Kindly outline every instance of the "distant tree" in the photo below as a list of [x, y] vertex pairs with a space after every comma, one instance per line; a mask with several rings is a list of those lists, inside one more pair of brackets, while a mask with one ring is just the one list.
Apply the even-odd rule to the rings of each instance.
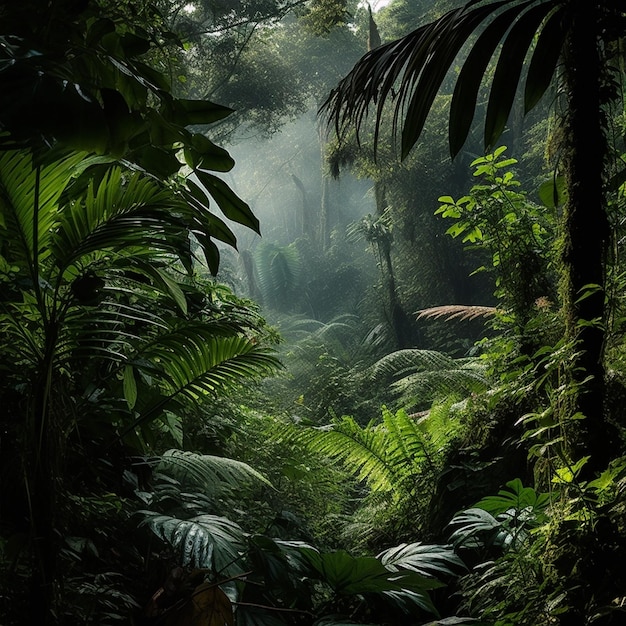
[[[216, 130], [223, 139], [236, 133], [269, 136], [278, 130], [280, 126], [304, 113], [310, 105], [312, 86], [331, 70], [335, 62], [329, 63], [330, 54], [325, 55], [325, 65], [315, 64], [316, 53], [310, 48], [331, 49], [327, 39], [338, 41], [337, 33], [347, 29], [347, 9], [345, 0], [271, 0], [262, 4], [236, 1], [227, 3], [211, 0], [191, 2], [161, 2], [159, 6], [168, 26], [185, 40], [185, 49], [170, 50], [166, 58], [178, 93], [194, 98], [215, 99], [233, 109], [236, 113], [221, 122]], [[323, 94], [345, 73], [363, 50], [358, 50], [347, 56], [335, 50], [342, 65], [325, 84], [324, 90], [316, 89], [318, 103], [323, 98]]]

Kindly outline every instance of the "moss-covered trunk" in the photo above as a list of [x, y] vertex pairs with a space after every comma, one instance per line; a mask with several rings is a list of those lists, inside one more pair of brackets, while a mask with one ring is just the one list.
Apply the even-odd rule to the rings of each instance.
[[575, 422], [576, 427], [571, 429], [570, 451], [576, 456], [591, 455], [585, 473], [589, 475], [607, 465], [607, 427], [604, 415], [604, 399], [605, 395], [603, 353], [606, 329], [605, 318], [606, 255], [610, 237], [604, 185], [604, 174], [607, 157], [606, 122], [603, 108], [605, 95], [603, 91], [604, 66], [599, 41], [598, 26], [602, 2], [577, 0], [564, 55], [567, 114], [564, 122], [565, 152], [564, 156], [568, 195], [564, 216], [563, 264], [564, 268], [564, 298], [568, 338], [577, 340], [578, 355], [571, 371], [574, 383], [581, 386], [569, 411], [582, 413], [586, 419]]
[[[563, 254], [564, 279], [563, 286], [567, 337], [576, 340], [576, 356], [569, 365], [571, 378], [576, 391], [564, 419], [569, 420], [578, 413], [585, 417], [567, 422], [568, 452], [575, 460], [589, 455], [579, 479], [589, 480], [606, 467], [614, 455], [614, 428], [606, 421], [605, 404], [605, 371], [603, 356], [606, 331], [606, 260], [611, 234], [608, 218], [604, 176], [608, 153], [605, 111], [607, 92], [604, 87], [606, 67], [600, 42], [600, 20], [603, 2], [587, 0], [573, 0], [571, 26], [564, 51], [564, 59], [567, 112], [564, 122], [565, 151], [564, 158], [568, 197], [564, 213]], [[592, 556], [606, 539], [598, 528], [581, 524], [562, 538], [569, 557], [557, 560], [557, 571], [570, 589], [567, 612], [559, 616], [560, 626], [582, 626], [588, 623], [587, 612], [602, 592], [603, 579]], [[598, 624], [610, 623], [610, 616], [597, 619]]]

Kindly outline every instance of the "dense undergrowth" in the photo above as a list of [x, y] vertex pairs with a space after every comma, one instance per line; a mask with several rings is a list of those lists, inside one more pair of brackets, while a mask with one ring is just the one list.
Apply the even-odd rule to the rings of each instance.
[[[205, 100], [179, 99], [161, 71], [168, 41], [178, 46], [169, 59], [174, 67], [191, 47], [166, 28], [165, 10], [101, 1], [69, 6], [47, 19], [24, 21], [24, 6], [8, 17], [9, 35], [0, 35], [0, 80], [19, 101], [35, 93], [51, 106], [47, 118], [8, 102], [0, 113], [0, 406], [0, 621], [4, 624], [134, 624], [174, 626], [453, 626], [607, 625], [623, 623], [626, 604], [626, 526], [626, 460], [622, 412], [626, 391], [622, 249], [624, 177], [614, 161], [606, 199], [614, 249], [606, 258], [606, 285], [586, 284], [578, 300], [604, 298], [602, 319], [577, 318], [564, 267], [572, 255], [563, 219], [570, 207], [563, 178], [556, 174], [538, 188], [525, 188], [516, 175], [523, 167], [502, 146], [470, 163], [474, 181], [458, 193], [463, 174], [433, 178], [419, 161], [400, 164], [386, 153], [382, 163], [351, 145], [333, 156], [372, 181], [376, 214], [322, 228], [302, 218], [298, 235], [291, 243], [267, 241], [243, 256], [243, 268], [228, 263], [227, 248], [238, 245], [238, 226], [258, 233], [258, 218], [220, 176], [234, 167], [230, 155], [207, 138], [206, 127], [229, 117], [231, 110]], [[463, 304], [431, 300], [468, 288], [458, 275], [436, 283], [439, 267], [468, 268], [484, 278], [475, 294], [485, 301]], [[587, 373], [583, 340], [601, 330], [602, 381]], [[412, 180], [453, 186], [437, 188], [438, 209], [417, 212]], [[314, 24], [348, 19], [337, 3], [313, 3], [303, 22]], [[604, 122], [617, 130], [621, 117], [611, 110]], [[585, 444], [605, 437], [602, 455]], [[601, 391], [606, 401], [593, 406], [584, 401]], [[267, 21], [283, 17], [277, 6]]]

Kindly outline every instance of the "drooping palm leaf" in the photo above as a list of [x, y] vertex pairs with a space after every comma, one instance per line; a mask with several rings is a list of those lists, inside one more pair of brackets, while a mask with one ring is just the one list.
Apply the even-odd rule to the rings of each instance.
[[[377, 140], [385, 104], [394, 102], [394, 132], [401, 127], [402, 157], [406, 156], [419, 138], [435, 98], [450, 68], [461, 51], [477, 35], [468, 56], [462, 63], [451, 107], [449, 128], [451, 152], [453, 156], [460, 150], [468, 134], [473, 117], [479, 88], [489, 62], [497, 57], [496, 72], [491, 88], [485, 126], [485, 144], [490, 147], [496, 141], [504, 128], [519, 80], [523, 63], [533, 48], [535, 36], [538, 32], [537, 53], [533, 56], [532, 69], [526, 76], [526, 109], [531, 110], [549, 86], [563, 44], [565, 13], [557, 0], [502, 0], [482, 2], [472, 0], [459, 9], [450, 11], [437, 20], [419, 28], [400, 39], [369, 51], [331, 93], [322, 107], [339, 134], [350, 125], [355, 125], [358, 133], [363, 125], [371, 104], [376, 107], [375, 142]], [[545, 56], [543, 64], [539, 59], [539, 50]]]

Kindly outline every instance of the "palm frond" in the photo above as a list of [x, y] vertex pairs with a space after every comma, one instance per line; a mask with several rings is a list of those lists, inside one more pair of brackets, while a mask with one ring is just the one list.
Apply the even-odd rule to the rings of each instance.
[[207, 394], [213, 396], [219, 391], [226, 391], [234, 385], [269, 375], [277, 369], [277, 362], [274, 356], [251, 340], [240, 336], [222, 337], [216, 336], [206, 329], [183, 327], [145, 348], [141, 353], [143, 357], [159, 363], [162, 368], [165, 391], [171, 398], [183, 394], [193, 401]]
[[178, 480], [185, 489], [194, 488], [210, 494], [223, 491], [235, 492], [244, 485], [254, 481], [258, 481], [270, 487], [272, 486], [267, 478], [247, 464], [237, 460], [209, 455], [203, 455], [181, 450], [172, 449], [165, 452], [160, 459], [158, 470], [170, 474]]
[[119, 251], [125, 249], [146, 246], [153, 254], [156, 249], [172, 252], [182, 257], [189, 257], [188, 233], [187, 226], [180, 217], [185, 208], [181, 198], [166, 186], [160, 185], [139, 173], [124, 176], [120, 168], [112, 166], [96, 187], [91, 181], [82, 201], [76, 201], [65, 207], [60, 217], [59, 226], [54, 239], [54, 253], [62, 269], [83, 256], [95, 251], [110, 250]]
[[72, 152], [65, 154], [49, 165], [34, 166], [31, 154], [27, 151], [7, 151], [0, 154], [0, 211], [3, 235], [11, 252], [9, 256], [12, 260], [31, 264], [36, 256], [40, 263], [51, 254], [50, 243], [54, 232], [57, 218], [58, 200], [71, 178], [73, 170], [79, 165], [84, 155], [80, 153]]
[[422, 404], [431, 404], [435, 400], [453, 394], [464, 396], [470, 393], [479, 393], [489, 388], [484, 366], [480, 360], [471, 358], [454, 359], [440, 352], [429, 350], [407, 349], [391, 353], [381, 358], [366, 372], [376, 384], [388, 384], [406, 407]]
[[409, 544], [404, 543], [381, 552], [377, 557], [390, 571], [409, 570], [414, 571], [424, 576], [430, 577], [447, 576], [454, 576], [461, 570], [466, 569], [462, 560], [457, 556], [452, 547], [441, 545], [430, 545], [418, 542]]
[[480, 2], [470, 0], [463, 7], [451, 10], [440, 18], [415, 30], [399, 40], [381, 46], [367, 53], [331, 93], [321, 108], [340, 135], [353, 124], [359, 134], [372, 104], [375, 108], [375, 127], [374, 142], [376, 146], [386, 102], [394, 103], [393, 133], [398, 135], [401, 128], [402, 158], [406, 157], [421, 135], [428, 114], [450, 68], [465, 45], [478, 33], [478, 37], [462, 67], [454, 94], [450, 120], [450, 147], [453, 157], [460, 150], [469, 132], [475, 109], [478, 91], [486, 68], [494, 56], [499, 57], [489, 99], [485, 125], [485, 146], [493, 145], [503, 131], [520, 78], [523, 63], [533, 45], [533, 36], [545, 30], [554, 36], [541, 38], [544, 66], [533, 57], [533, 72], [527, 77], [526, 100], [527, 110], [536, 104], [547, 88], [554, 72], [563, 40], [559, 27], [561, 20], [558, 3], [508, 0]]
[[412, 373], [393, 383], [392, 388], [406, 405], [421, 404], [453, 395], [467, 396], [471, 393], [480, 393], [488, 389], [488, 382], [485, 375], [485, 369], [484, 364], [472, 361], [465, 363], [460, 363], [455, 367], [444, 370], [436, 370]]
[[415, 349], [404, 349], [387, 354], [371, 366], [369, 372], [374, 382], [387, 382], [404, 376], [408, 373], [419, 371], [431, 372], [436, 371], [444, 371], [454, 367], [454, 359], [438, 351]]
[[162, 395], [142, 409], [134, 421], [123, 429], [121, 436], [127, 435], [138, 425], [150, 422], [161, 414], [170, 404], [185, 400], [196, 403], [206, 396], [214, 397], [218, 394], [226, 393], [243, 384], [273, 374], [279, 366], [277, 359], [267, 350], [252, 340], [242, 336], [217, 336], [211, 332], [210, 324], [204, 327], [190, 325], [179, 328], [145, 347], [130, 362], [135, 369], [142, 370], [148, 363], [148, 373], [160, 380]]

